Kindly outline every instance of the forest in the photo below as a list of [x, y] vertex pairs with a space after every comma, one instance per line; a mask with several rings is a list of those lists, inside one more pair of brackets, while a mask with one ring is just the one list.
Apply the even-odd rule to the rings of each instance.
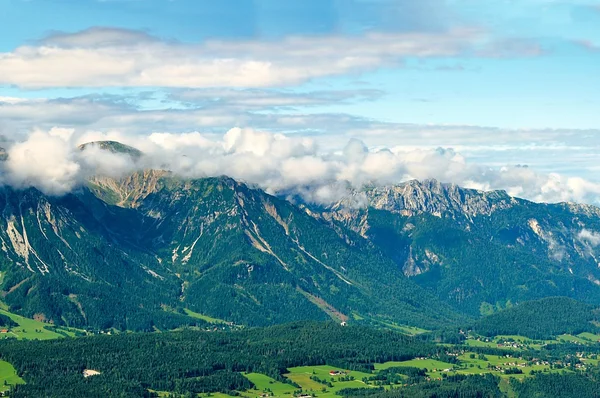
[[472, 327], [474, 331], [485, 336], [508, 335], [520, 335], [535, 339], [550, 339], [564, 333], [575, 334], [584, 332], [597, 333], [600, 329], [595, 323], [600, 319], [600, 315], [595, 307], [566, 297], [551, 297], [539, 300], [527, 302], [483, 318], [476, 322]]
[[[109, 336], [97, 336], [36, 342], [4, 341], [0, 343], [0, 359], [11, 362], [28, 384], [16, 386], [12, 393], [14, 397], [46, 396], [51, 391], [51, 396], [60, 397], [86, 396], [91, 397], [114, 396], [115, 391], [121, 391], [121, 396], [133, 397], [148, 396], [150, 390], [182, 393], [227, 392], [252, 387], [239, 372], [256, 372], [268, 375], [278, 380], [285, 381], [282, 376], [289, 367], [305, 365], [328, 365], [371, 372], [375, 362], [407, 360], [419, 356], [432, 356], [444, 352], [441, 348], [395, 332], [358, 327], [343, 327], [337, 324], [308, 322], [263, 328], [210, 332], [188, 330], [176, 332], [144, 334], [124, 334]], [[97, 377], [83, 378], [82, 373], [86, 368], [102, 372]]]

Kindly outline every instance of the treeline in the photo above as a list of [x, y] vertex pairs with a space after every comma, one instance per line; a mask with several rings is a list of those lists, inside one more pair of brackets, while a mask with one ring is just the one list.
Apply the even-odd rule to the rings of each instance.
[[397, 388], [393, 388], [386, 391], [376, 390], [371, 394], [363, 389], [348, 389], [344, 392], [344, 396], [352, 398], [354, 397], [385, 398], [499, 398], [504, 396], [498, 386], [499, 378], [490, 374], [480, 375], [469, 376], [461, 375], [448, 376], [442, 380], [430, 381], [426, 381]]
[[14, 327], [19, 325], [9, 317], [5, 315], [1, 314], [0, 315], [0, 327]]
[[[308, 322], [265, 328], [215, 332], [187, 331], [147, 334], [126, 334], [33, 342], [12, 341], [0, 343], [0, 358], [13, 364], [27, 384], [16, 386], [12, 393], [14, 397], [30, 397], [37, 396], [68, 397], [79, 396], [94, 397], [115, 396], [115, 391], [119, 391], [119, 396], [130, 397], [150, 396], [148, 390], [182, 393], [225, 392], [250, 388], [251, 384], [239, 372], [259, 372], [285, 382], [283, 375], [289, 367], [302, 366], [328, 365], [370, 372], [376, 362], [401, 361], [420, 356], [436, 355], [441, 348], [395, 332], [356, 327], [343, 327], [336, 324]], [[94, 369], [102, 374], [84, 379], [84, 369]]]
[[520, 335], [535, 339], [550, 339], [562, 334], [578, 334], [584, 332], [599, 332], [600, 328], [591, 322], [600, 320], [600, 316], [594, 307], [566, 297], [553, 297], [527, 302], [483, 318], [474, 324], [471, 329], [484, 336], [509, 335]]
[[600, 397], [600, 372], [597, 368], [590, 371], [579, 373], [566, 372], [559, 374], [548, 374], [540, 373], [535, 375], [535, 377], [526, 378], [522, 382], [511, 380], [511, 387], [518, 397], [541, 397], [564, 398], [595, 398]]

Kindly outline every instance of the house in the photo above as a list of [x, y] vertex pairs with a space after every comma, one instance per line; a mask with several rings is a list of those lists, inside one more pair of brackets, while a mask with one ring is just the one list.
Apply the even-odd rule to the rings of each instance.
[[5, 334], [9, 332], [9, 330], [7, 329], [0, 329], [0, 333]]
[[341, 371], [337, 370], [332, 370], [329, 372], [330, 376], [339, 376], [345, 374]]
[[341, 326], [347, 326], [347, 322], [346, 321], [342, 321], [344, 322], [341, 322]]

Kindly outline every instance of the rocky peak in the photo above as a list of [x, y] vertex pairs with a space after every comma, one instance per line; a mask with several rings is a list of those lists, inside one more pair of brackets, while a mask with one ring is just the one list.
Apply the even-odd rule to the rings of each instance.
[[[470, 217], [481, 215], [488, 215], [497, 210], [510, 207], [516, 203], [517, 199], [512, 198], [504, 191], [483, 191], [462, 188], [455, 184], [442, 183], [433, 179], [421, 181], [413, 180], [387, 187], [371, 187], [354, 193], [353, 196], [363, 195], [370, 207], [410, 216], [415, 214], [430, 213], [439, 216], [446, 213], [461, 214]], [[333, 209], [341, 209], [345, 207], [347, 201], [357, 202], [355, 198], [341, 200]]]
[[140, 158], [143, 154], [141, 151], [133, 147], [114, 141], [94, 141], [77, 146], [79, 150], [84, 151], [89, 148], [97, 148], [108, 151], [112, 153], [129, 155], [135, 159]]
[[134, 208], [138, 206], [140, 200], [142, 200], [150, 194], [157, 192], [162, 186], [161, 179], [171, 174], [167, 171], [161, 170], [144, 170], [119, 178], [96, 176], [89, 178], [88, 183], [88, 187], [99, 197], [108, 203], [124, 207], [130, 207]]

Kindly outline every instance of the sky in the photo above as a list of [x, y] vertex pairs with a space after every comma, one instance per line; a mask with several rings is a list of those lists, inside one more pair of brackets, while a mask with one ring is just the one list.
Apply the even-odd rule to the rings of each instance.
[[[86, 140], [112, 138], [145, 148], [160, 165], [167, 162], [156, 155], [162, 152], [173, 169], [195, 177], [226, 173], [273, 191], [346, 182], [357, 187], [366, 183], [396, 183], [413, 178], [434, 178], [482, 189], [506, 189], [509, 193], [539, 201], [578, 201], [600, 205], [600, 0], [159, 0], [0, 0], [0, 136], [14, 163], [0, 169], [0, 182], [38, 186], [56, 195], [73, 188], [91, 166], [72, 150]], [[302, 163], [302, 177], [289, 164]], [[179, 158], [185, 155], [196, 163], [183, 165]], [[270, 159], [265, 165], [249, 157]]]

